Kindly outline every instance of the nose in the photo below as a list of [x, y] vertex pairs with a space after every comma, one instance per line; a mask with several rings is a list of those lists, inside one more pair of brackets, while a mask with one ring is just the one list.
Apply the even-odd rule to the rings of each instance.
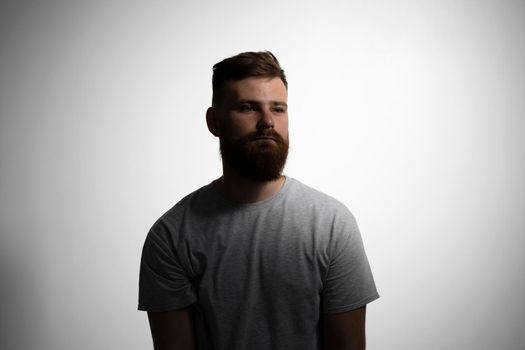
[[271, 111], [266, 109], [262, 109], [260, 113], [260, 117], [256, 127], [259, 129], [263, 129], [274, 128], [274, 123], [273, 116]]

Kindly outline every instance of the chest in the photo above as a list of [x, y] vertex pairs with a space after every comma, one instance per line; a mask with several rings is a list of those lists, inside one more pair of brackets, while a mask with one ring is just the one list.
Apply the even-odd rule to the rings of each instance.
[[185, 233], [189, 266], [197, 290], [202, 297], [211, 296], [222, 298], [244, 298], [247, 294], [270, 290], [274, 296], [280, 293], [303, 295], [301, 294], [318, 295], [322, 289], [323, 279], [328, 267], [328, 257], [326, 237], [329, 229], [326, 225], [306, 223], [299, 217], [289, 216], [276, 216], [274, 212], [256, 214], [234, 215], [198, 221], [193, 225], [185, 227]]

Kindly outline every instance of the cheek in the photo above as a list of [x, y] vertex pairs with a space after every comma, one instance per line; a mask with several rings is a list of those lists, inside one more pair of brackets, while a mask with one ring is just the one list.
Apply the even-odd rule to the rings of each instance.
[[278, 121], [275, 125], [275, 129], [284, 136], [288, 135], [288, 120], [287, 118], [283, 118], [283, 119]]
[[237, 139], [244, 136], [248, 133], [254, 132], [255, 127], [251, 125], [250, 120], [246, 118], [238, 118], [232, 117], [227, 120], [223, 125], [222, 131], [223, 135], [226, 135], [232, 139]]
[[242, 133], [246, 132], [250, 132], [254, 130], [256, 127], [256, 123], [255, 119], [250, 117], [251, 116], [240, 116], [240, 117], [233, 119], [232, 120], [232, 129]]

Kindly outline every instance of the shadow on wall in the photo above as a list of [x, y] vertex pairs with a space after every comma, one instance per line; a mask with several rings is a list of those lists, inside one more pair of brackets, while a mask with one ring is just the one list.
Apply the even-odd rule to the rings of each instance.
[[[34, 260], [31, 254], [24, 254], [24, 249], [15, 249], [4, 242], [0, 251], [0, 349], [9, 350], [23, 349], [27, 350], [48, 348], [41, 322], [46, 317], [41, 315], [44, 308], [42, 302], [42, 285], [37, 282], [46, 276], [37, 276], [38, 271], [30, 263]], [[2, 232], [3, 236], [9, 236]]]

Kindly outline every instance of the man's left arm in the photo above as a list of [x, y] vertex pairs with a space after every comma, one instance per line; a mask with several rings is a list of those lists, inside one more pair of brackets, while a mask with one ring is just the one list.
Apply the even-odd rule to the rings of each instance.
[[365, 327], [366, 305], [354, 310], [332, 314], [324, 314], [323, 319], [324, 345], [324, 349], [329, 350], [365, 350]]

